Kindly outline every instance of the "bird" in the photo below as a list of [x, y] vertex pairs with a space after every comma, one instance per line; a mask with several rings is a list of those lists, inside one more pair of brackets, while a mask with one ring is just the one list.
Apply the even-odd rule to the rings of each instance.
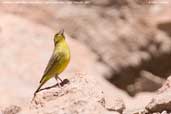
[[[64, 29], [61, 30], [57, 33], [54, 35], [54, 49], [51, 57], [47, 65], [45, 70], [44, 71], [43, 75], [40, 81], [40, 83], [38, 87], [34, 93], [34, 97], [38, 91], [39, 92], [41, 87], [50, 79], [54, 77], [56, 80], [56, 81], [60, 80], [61, 82], [63, 81], [59, 76], [59, 74], [63, 72], [68, 65], [70, 61], [70, 50], [68, 45], [65, 39], [64, 33]], [[60, 85], [58, 82], [56, 83]]]

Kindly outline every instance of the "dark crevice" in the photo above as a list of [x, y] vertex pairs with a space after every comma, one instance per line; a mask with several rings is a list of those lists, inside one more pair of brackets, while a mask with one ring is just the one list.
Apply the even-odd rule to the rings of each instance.
[[[128, 90], [128, 86], [135, 83], [139, 77], [142, 77], [141, 72], [143, 71], [147, 71], [155, 75], [165, 79], [166, 78], [171, 74], [171, 60], [170, 62], [171, 56], [171, 51], [170, 53], [160, 54], [159, 56], [151, 55], [151, 59], [147, 60], [148, 61], [143, 61], [137, 66], [130, 66], [123, 68], [121, 68], [119, 72], [113, 72], [113, 73], [108, 80], [119, 88], [127, 91], [129, 95], [133, 96], [138, 92], [134, 91], [130, 91]], [[151, 89], [151, 91], [154, 91], [158, 89], [160, 87], [158, 87], [154, 89]]]
[[167, 22], [163, 23], [158, 24], [158, 26], [157, 27], [161, 30], [163, 31], [170, 36], [171, 36], [171, 22]]

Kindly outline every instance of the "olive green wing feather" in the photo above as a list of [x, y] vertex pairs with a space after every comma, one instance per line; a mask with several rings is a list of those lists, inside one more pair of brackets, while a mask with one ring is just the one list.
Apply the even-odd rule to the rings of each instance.
[[62, 57], [58, 55], [60, 54], [54, 53], [56, 54], [53, 53], [49, 61], [47, 66], [41, 79], [40, 82], [41, 83], [43, 79], [44, 79], [46, 75], [53, 67], [56, 62], [60, 60], [59, 59]]

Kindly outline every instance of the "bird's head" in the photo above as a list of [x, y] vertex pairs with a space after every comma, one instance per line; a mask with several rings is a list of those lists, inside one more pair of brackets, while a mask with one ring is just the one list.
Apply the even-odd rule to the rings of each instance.
[[59, 32], [55, 34], [54, 39], [54, 43], [55, 45], [61, 41], [65, 40], [64, 31], [64, 29], [60, 30]]

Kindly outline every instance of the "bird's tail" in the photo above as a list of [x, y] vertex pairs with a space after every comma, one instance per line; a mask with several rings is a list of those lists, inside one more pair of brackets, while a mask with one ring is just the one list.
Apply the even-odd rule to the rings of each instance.
[[40, 83], [44, 82], [42, 81], [45, 80], [46, 75], [43, 75], [40, 81]]
[[46, 76], [47, 77], [42, 78], [40, 82], [40, 84], [34, 93], [34, 97], [38, 91], [39, 93], [40, 88], [50, 79]]

